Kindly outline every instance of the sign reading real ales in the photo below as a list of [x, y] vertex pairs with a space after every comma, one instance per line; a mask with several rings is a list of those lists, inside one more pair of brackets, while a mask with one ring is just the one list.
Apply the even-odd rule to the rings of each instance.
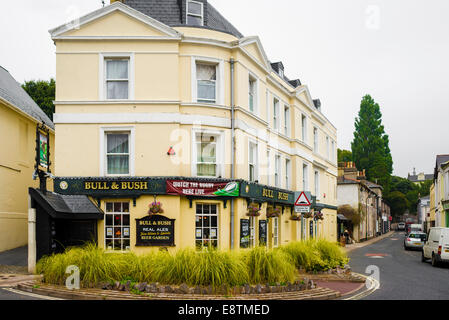
[[136, 246], [175, 246], [174, 239], [174, 233], [175, 219], [170, 219], [164, 216], [160, 215], [151, 215], [145, 217], [141, 219], [136, 219]]

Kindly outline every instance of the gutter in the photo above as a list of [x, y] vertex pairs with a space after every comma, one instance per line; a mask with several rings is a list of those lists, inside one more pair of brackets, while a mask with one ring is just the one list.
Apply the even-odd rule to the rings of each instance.
[[[231, 57], [230, 61], [231, 93], [231, 181], [235, 178], [235, 122], [235, 99], [234, 84], [235, 86], [234, 76], [235, 60]], [[235, 207], [234, 198], [231, 199], [230, 228], [230, 248], [234, 250], [234, 213]]]

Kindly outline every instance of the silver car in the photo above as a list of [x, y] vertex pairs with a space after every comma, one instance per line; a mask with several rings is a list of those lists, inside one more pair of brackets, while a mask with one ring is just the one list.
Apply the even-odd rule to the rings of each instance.
[[422, 250], [423, 247], [426, 241], [427, 236], [425, 233], [421, 232], [412, 232], [408, 234], [407, 234], [404, 240], [404, 249], [406, 250], [413, 249], [417, 249]]

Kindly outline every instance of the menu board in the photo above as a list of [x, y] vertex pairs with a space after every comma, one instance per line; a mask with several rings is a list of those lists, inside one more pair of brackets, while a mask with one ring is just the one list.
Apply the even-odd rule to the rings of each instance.
[[136, 246], [175, 246], [174, 241], [174, 233], [175, 219], [170, 219], [164, 216], [160, 215], [151, 215], [140, 219], [136, 219]]
[[240, 247], [243, 248], [249, 248], [250, 232], [250, 223], [249, 219], [241, 219], [240, 222]]
[[259, 220], [259, 245], [264, 246], [266, 246], [267, 242], [267, 221], [265, 220]]

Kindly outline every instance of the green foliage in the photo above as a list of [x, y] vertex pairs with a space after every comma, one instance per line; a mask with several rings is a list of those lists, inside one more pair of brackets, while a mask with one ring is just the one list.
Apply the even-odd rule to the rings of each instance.
[[410, 206], [409, 202], [406, 196], [402, 193], [398, 191], [394, 191], [384, 195], [385, 202], [386, 201], [390, 207], [392, 216], [396, 217], [400, 216], [405, 213], [405, 212]]
[[346, 204], [338, 207], [337, 212], [338, 214], [342, 214], [343, 215], [352, 222], [353, 225], [359, 225], [361, 221], [362, 216], [360, 208], [360, 204], [359, 203], [359, 208], [356, 209], [351, 206]]
[[55, 107], [53, 103], [55, 99], [55, 81], [53, 78], [48, 81], [40, 80], [25, 81], [25, 83], [21, 86], [35, 102], [44, 112], [52, 121], [53, 119], [53, 114], [55, 111]]
[[337, 148], [337, 152], [338, 162], [352, 162], [353, 160], [352, 152], [348, 150], [338, 149]]
[[323, 270], [347, 263], [347, 258], [337, 244], [321, 240], [313, 240], [302, 242], [293, 242], [286, 246], [275, 249], [268, 249], [264, 247], [258, 247], [248, 250], [237, 252], [220, 251], [211, 249], [202, 251], [198, 251], [194, 249], [182, 249], [171, 253], [164, 251], [153, 252], [143, 255], [136, 255], [132, 253], [108, 253], [92, 244], [88, 244], [84, 247], [69, 248], [63, 253], [44, 257], [37, 263], [36, 272], [43, 275], [44, 282], [63, 286], [67, 277], [66, 268], [72, 264], [80, 268], [80, 283], [82, 287], [91, 287], [104, 282], [112, 283], [118, 281], [125, 283], [129, 280], [133, 284], [141, 282], [156, 282], [169, 285], [178, 285], [185, 283], [191, 286], [200, 285], [218, 287], [224, 284], [231, 286], [242, 285], [248, 283], [284, 283], [295, 280], [296, 268], [301, 267], [309, 271]]
[[389, 138], [384, 129], [382, 122], [382, 116], [379, 105], [367, 94], [362, 100], [358, 116], [355, 121], [354, 141], [351, 144], [353, 158], [359, 171], [365, 169], [368, 180], [378, 183], [385, 187], [389, 185], [391, 176], [393, 169], [393, 163], [391, 153], [389, 147]]

